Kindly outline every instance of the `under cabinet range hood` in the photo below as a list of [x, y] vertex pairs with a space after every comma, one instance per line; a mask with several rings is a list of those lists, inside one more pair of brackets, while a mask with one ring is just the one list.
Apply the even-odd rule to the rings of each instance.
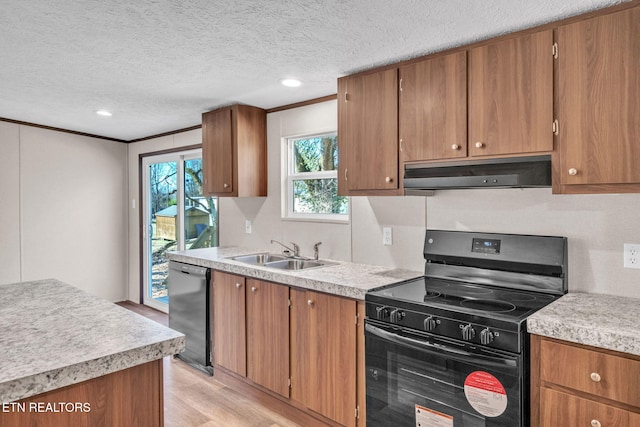
[[551, 155], [546, 155], [536, 156], [509, 158], [455, 161], [431, 163], [405, 164], [404, 183], [405, 195], [432, 195], [432, 190], [445, 189], [498, 188], [528, 188], [551, 187]]

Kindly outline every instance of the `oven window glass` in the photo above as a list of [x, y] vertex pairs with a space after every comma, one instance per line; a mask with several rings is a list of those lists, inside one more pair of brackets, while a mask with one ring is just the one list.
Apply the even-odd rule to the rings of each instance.
[[415, 427], [420, 420], [432, 421], [432, 425], [460, 427], [515, 427], [523, 425], [523, 415], [521, 407], [522, 388], [521, 373], [521, 363], [517, 354], [513, 356], [481, 350], [475, 355], [469, 346], [391, 329], [385, 330], [384, 326], [374, 325], [369, 322], [366, 328], [366, 365], [367, 423], [376, 426], [408, 426]]

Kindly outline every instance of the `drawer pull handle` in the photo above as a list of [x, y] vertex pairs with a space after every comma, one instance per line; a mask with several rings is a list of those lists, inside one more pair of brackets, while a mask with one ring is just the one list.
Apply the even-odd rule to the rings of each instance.
[[252, 288], [251, 286], [251, 290], [254, 294], [257, 290], [257, 289], [254, 285]]
[[[594, 372], [590, 374], [590, 379], [595, 382], [599, 382], [601, 381], [601, 377], [598, 373]], [[597, 421], [596, 419], [595, 421]]]
[[236, 283], [235, 285], [237, 289], [238, 287], [238, 290], [241, 286], [241, 284], [240, 283]]
[[307, 301], [307, 303], [309, 306], [313, 306], [314, 305], [314, 301], [310, 299]]
[[595, 419], [593, 421], [592, 419], [590, 423], [592, 427], [601, 427], [601, 422]]

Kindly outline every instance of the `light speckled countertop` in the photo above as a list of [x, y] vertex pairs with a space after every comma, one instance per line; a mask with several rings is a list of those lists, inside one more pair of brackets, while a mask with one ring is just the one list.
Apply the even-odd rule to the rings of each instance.
[[175, 261], [206, 267], [231, 273], [254, 278], [356, 299], [363, 300], [366, 292], [373, 288], [421, 276], [423, 272], [330, 260], [331, 265], [303, 270], [284, 270], [253, 265], [228, 259], [234, 256], [269, 252], [275, 251], [263, 250], [229, 246], [230, 247], [205, 248], [167, 253], [168, 258]]
[[527, 328], [530, 333], [580, 344], [588, 345], [635, 355], [640, 355], [640, 299], [599, 294], [581, 293], [569, 293], [535, 313], [527, 319]]
[[7, 403], [115, 372], [181, 352], [186, 344], [184, 335], [103, 299], [88, 294], [74, 287], [54, 279], [0, 285], [0, 403]]

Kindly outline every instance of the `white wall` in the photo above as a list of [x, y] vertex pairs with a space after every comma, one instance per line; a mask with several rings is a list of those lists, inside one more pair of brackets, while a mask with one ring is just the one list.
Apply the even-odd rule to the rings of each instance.
[[[423, 267], [422, 249], [424, 234], [425, 198], [384, 197], [351, 197], [351, 220], [347, 224], [307, 221], [282, 220], [281, 215], [282, 196], [281, 189], [284, 185], [283, 165], [286, 159], [284, 138], [337, 131], [337, 101], [329, 101], [269, 114], [267, 118], [268, 148], [268, 197], [256, 199], [220, 199], [220, 241], [222, 245], [238, 245], [279, 250], [278, 245], [270, 245], [270, 239], [279, 240], [286, 244], [292, 241], [300, 245], [302, 255], [313, 256], [313, 243], [321, 241], [320, 257], [338, 260], [405, 268], [421, 271]], [[382, 246], [382, 226], [389, 226], [393, 228], [394, 245]], [[245, 234], [245, 222], [248, 218], [253, 224], [252, 234]]]
[[442, 229], [567, 236], [569, 248], [569, 292], [582, 291], [633, 297], [640, 297], [640, 270], [623, 269], [623, 243], [640, 243], [640, 194], [588, 195], [551, 195], [551, 189], [497, 190], [476, 190], [440, 191], [433, 197], [427, 199], [427, 224], [429, 228]]
[[[22, 125], [1, 123], [2, 154], [9, 154], [12, 163], [3, 174], [10, 173], [9, 180], [0, 181], [0, 193], [8, 197], [4, 202], [11, 206], [9, 210], [13, 233], [3, 233], [1, 248], [3, 268], [11, 272], [0, 281], [4, 283], [52, 278], [56, 278], [91, 293], [113, 301], [122, 300], [127, 294], [127, 224], [125, 212], [127, 172], [125, 144]], [[17, 229], [19, 234], [17, 240], [15, 234]], [[16, 278], [16, 265], [19, 273]]]
[[20, 282], [20, 189], [19, 180], [20, 176], [19, 129], [18, 125], [0, 121], [0, 200], [3, 204], [0, 208], [0, 284]]
[[[299, 243], [303, 255], [312, 255], [312, 244], [321, 240], [320, 257], [422, 271], [425, 265], [422, 255], [425, 228], [566, 236], [569, 240], [569, 291], [586, 291], [640, 297], [640, 270], [622, 269], [622, 243], [640, 243], [640, 195], [551, 195], [551, 189], [438, 191], [434, 197], [351, 197], [351, 220], [348, 224], [290, 221], [281, 219], [282, 151], [284, 144], [281, 138], [335, 130], [337, 125], [336, 100], [268, 114], [267, 120], [268, 144], [268, 198], [220, 198], [220, 245], [238, 245], [259, 249], [279, 249], [269, 243], [271, 239]], [[130, 198], [138, 198], [138, 154], [200, 143], [201, 134], [199, 130], [129, 145]], [[129, 202], [130, 245], [129, 298], [135, 301], [139, 300], [139, 270], [138, 215]], [[382, 227], [393, 227], [393, 246], [382, 246]], [[246, 219], [253, 221], [252, 234], [245, 234]]]

